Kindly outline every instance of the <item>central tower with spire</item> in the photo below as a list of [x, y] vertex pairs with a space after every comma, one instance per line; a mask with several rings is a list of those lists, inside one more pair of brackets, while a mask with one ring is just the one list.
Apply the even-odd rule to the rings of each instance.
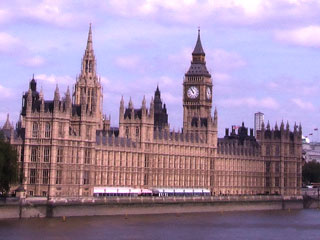
[[99, 119], [99, 123], [101, 127], [102, 121], [102, 95], [101, 90], [102, 92], [100, 81], [96, 73], [96, 61], [93, 48], [92, 37], [92, 32], [91, 25], [90, 23], [89, 30], [87, 44], [84, 55], [82, 59], [81, 72], [77, 79], [75, 86], [73, 98], [74, 104], [81, 105], [85, 104], [88, 112], [89, 111], [96, 115], [97, 119]]
[[191, 64], [189, 69], [185, 75], [183, 85], [183, 132], [202, 132], [206, 131], [212, 120], [211, 114], [212, 102], [212, 83], [211, 76], [206, 67], [205, 54], [202, 45], [200, 37], [200, 29], [198, 29], [198, 36], [196, 44], [194, 49], [192, 53], [192, 59]]

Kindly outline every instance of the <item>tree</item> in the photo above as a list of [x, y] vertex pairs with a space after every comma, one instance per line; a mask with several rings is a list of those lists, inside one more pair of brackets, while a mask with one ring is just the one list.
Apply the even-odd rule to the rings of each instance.
[[303, 167], [302, 172], [303, 182], [306, 184], [314, 183], [316, 182], [320, 182], [320, 163], [319, 163], [315, 161], [313, 161], [306, 163]]
[[6, 141], [2, 132], [0, 130], [0, 193], [2, 193], [2, 195], [7, 196], [8, 193], [10, 189], [10, 185], [13, 184], [17, 183], [18, 179], [18, 172], [17, 155], [16, 151], [13, 148], [10, 144], [10, 143]]

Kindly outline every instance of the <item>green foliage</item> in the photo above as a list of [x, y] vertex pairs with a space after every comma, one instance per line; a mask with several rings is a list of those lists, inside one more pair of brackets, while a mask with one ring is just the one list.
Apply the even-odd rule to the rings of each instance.
[[303, 167], [302, 172], [303, 182], [307, 184], [312, 183], [320, 182], [320, 163], [319, 163], [315, 161], [313, 161], [306, 163]]
[[10, 188], [10, 185], [16, 183], [18, 179], [18, 172], [17, 155], [16, 151], [13, 148], [9, 143], [5, 141], [3, 135], [0, 130], [0, 193], [7, 194]]

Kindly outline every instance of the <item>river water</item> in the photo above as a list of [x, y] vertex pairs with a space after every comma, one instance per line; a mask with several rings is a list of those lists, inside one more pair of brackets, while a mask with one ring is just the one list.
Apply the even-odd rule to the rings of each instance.
[[52, 240], [59, 239], [147, 239], [226, 239], [267, 239], [265, 240], [276, 239], [282, 240], [305, 239], [316, 240], [320, 239], [320, 210], [283, 211], [232, 212], [208, 213], [153, 215], [125, 216], [85, 217], [66, 218], [65, 223], [62, 218], [42, 219], [0, 220], [0, 239], [48, 239]]

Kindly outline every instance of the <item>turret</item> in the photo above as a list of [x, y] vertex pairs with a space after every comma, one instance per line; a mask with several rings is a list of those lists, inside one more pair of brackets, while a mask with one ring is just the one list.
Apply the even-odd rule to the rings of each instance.
[[214, 119], [213, 123], [216, 128], [218, 127], [218, 116], [217, 109], [215, 106], [214, 115]]
[[289, 124], [287, 120], [286, 129], [286, 131], [289, 132], [290, 130]]
[[42, 100], [44, 99], [43, 91], [42, 87], [41, 87], [39, 95], [39, 99]]
[[133, 109], [133, 103], [131, 98], [131, 96], [128, 104], [128, 108], [130, 109]]
[[152, 118], [154, 115], [154, 101], [152, 96], [150, 104], [150, 114]]
[[93, 114], [95, 114], [97, 110], [97, 101], [96, 94], [94, 91], [92, 97], [92, 101], [91, 110]]
[[280, 126], [280, 131], [284, 131], [284, 124], [283, 119]]
[[302, 135], [302, 127], [300, 122], [299, 124], [299, 133], [301, 137]]
[[124, 100], [122, 95], [120, 102], [120, 107], [119, 116], [119, 120], [123, 118], [124, 114]]
[[5, 124], [3, 125], [2, 130], [9, 130], [13, 129], [13, 127], [10, 122], [9, 118], [9, 114], [7, 114], [7, 118]]
[[32, 105], [32, 91], [30, 87], [27, 94], [27, 102], [26, 111], [29, 113], [31, 113]]
[[66, 104], [66, 108], [70, 110], [71, 110], [71, 104], [72, 106], [71, 102], [71, 98], [70, 93], [69, 86], [68, 86], [65, 98]]
[[146, 116], [144, 115], [146, 115], [146, 110], [147, 112], [146, 107], [146, 100], [144, 95], [142, 102], [142, 115]]
[[86, 96], [84, 93], [81, 98], [81, 114], [82, 116], [86, 114], [87, 107]]
[[60, 95], [58, 85], [56, 85], [56, 87], [54, 95], [54, 110], [56, 111], [60, 110], [59, 109]]

